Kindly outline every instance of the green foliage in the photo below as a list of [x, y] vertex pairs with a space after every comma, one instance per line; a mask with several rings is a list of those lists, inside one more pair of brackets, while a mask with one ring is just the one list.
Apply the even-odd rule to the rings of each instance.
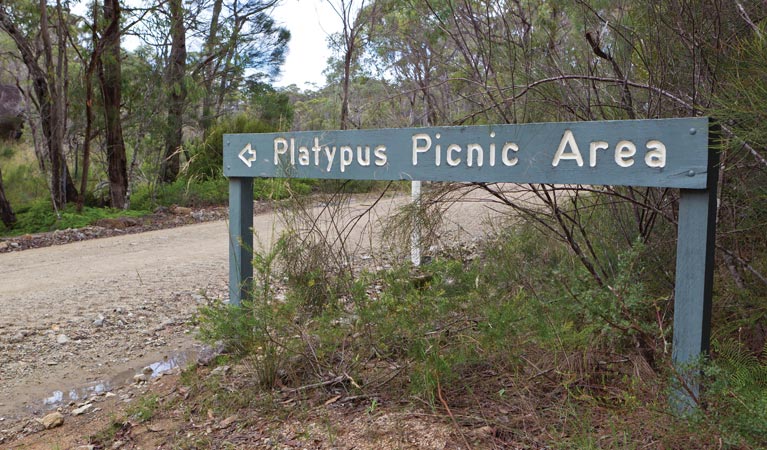
[[131, 419], [139, 423], [149, 422], [155, 414], [160, 406], [159, 397], [154, 394], [148, 394], [139, 398], [134, 405], [133, 405], [126, 410], [126, 415]]
[[[229, 198], [229, 188], [228, 179], [221, 177], [216, 178], [202, 179], [180, 178], [173, 183], [141, 186], [136, 189], [132, 195], [131, 204], [132, 209], [141, 210], [151, 210], [160, 205], [166, 206], [175, 205], [194, 207], [200, 207], [220, 205], [227, 205]], [[254, 183], [254, 199], [259, 200], [279, 200], [287, 198], [293, 195], [304, 195], [310, 193], [314, 186], [312, 180], [294, 179], [271, 179], [255, 178]]]
[[0, 234], [6, 233], [16, 235], [44, 232], [72, 228], [81, 228], [92, 224], [101, 219], [125, 217], [139, 217], [149, 212], [142, 210], [125, 211], [116, 209], [85, 207], [78, 213], [73, 205], [69, 205], [66, 209], [60, 210], [57, 216], [49, 200], [38, 200], [27, 206], [16, 209], [17, 222], [12, 230], [6, 230], [0, 223]]
[[767, 445], [767, 342], [758, 357], [732, 338], [713, 341], [714, 358], [705, 368], [707, 388], [704, 394], [704, 400], [707, 405], [704, 419], [713, 422], [721, 431], [728, 445], [735, 446], [749, 445], [758, 448]]
[[228, 201], [228, 180], [224, 177], [209, 179], [189, 179], [179, 178], [174, 183], [141, 186], [135, 189], [131, 198], [131, 208], [141, 210], [150, 210], [159, 205], [169, 206], [174, 204], [195, 207], [218, 205], [225, 205]]
[[247, 114], [240, 114], [235, 116], [223, 118], [210, 129], [202, 141], [190, 144], [189, 149], [189, 158], [187, 174], [190, 178], [212, 179], [221, 177], [223, 170], [223, 135], [229, 133], [259, 133], [276, 131], [272, 126]]
[[250, 78], [246, 81], [247, 91], [256, 112], [260, 120], [267, 124], [275, 130], [286, 130], [290, 128], [293, 122], [294, 114], [294, 110], [288, 94], [275, 90], [272, 86], [258, 78]]
[[0, 167], [2, 171], [4, 189], [9, 203], [16, 209], [36, 200], [49, 198], [46, 178], [40, 171], [29, 154], [31, 151], [25, 143], [11, 144], [0, 141]]

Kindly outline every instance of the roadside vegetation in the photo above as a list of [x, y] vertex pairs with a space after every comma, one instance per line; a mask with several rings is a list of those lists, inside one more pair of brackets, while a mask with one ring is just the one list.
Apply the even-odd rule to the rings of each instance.
[[[22, 94], [24, 111], [0, 123], [21, 139], [0, 140], [0, 236], [82, 226], [100, 218], [147, 214], [162, 205], [202, 206], [222, 204], [229, 193], [221, 169], [223, 133], [528, 123], [709, 116], [716, 124], [720, 166], [711, 352], [693, 368], [705, 389], [694, 394], [695, 412], [679, 416], [668, 400], [687, 388], [671, 365], [678, 190], [667, 189], [495, 184], [433, 184], [420, 208], [410, 208], [385, 225], [342, 214], [343, 192], [388, 191], [389, 184], [314, 180], [257, 180], [253, 191], [257, 199], [275, 200], [289, 231], [267, 248], [255, 248], [257, 277], [253, 300], [234, 308], [213, 300], [197, 317], [202, 340], [225, 347], [215, 375], [200, 367], [183, 374], [187, 396], [179, 403], [150, 402], [145, 420], [180, 409], [185, 419], [228, 415], [320, 418], [323, 406], [343, 405], [373, 418], [383, 408], [404, 409], [449, 426], [456, 446], [538, 448], [767, 448], [767, 144], [767, 3], [756, 0], [655, 1], [331, 0], [343, 30], [327, 38], [335, 53], [324, 69], [328, 82], [324, 86], [275, 88], [271, 85], [284, 59], [289, 33], [269, 16], [276, 1], [147, 1], [129, 8], [118, 0], [97, 1], [78, 15], [64, 3], [17, 1], [0, 4], [0, 83]], [[485, 240], [463, 247], [439, 234], [441, 210], [469, 189], [484, 193], [508, 218]], [[380, 253], [365, 260], [348, 245], [350, 226], [384, 226]], [[431, 261], [417, 269], [402, 262], [415, 224], [421, 226]], [[218, 442], [189, 430], [180, 447], [216, 447]], [[318, 222], [304, 194], [321, 194], [329, 216]], [[141, 40], [136, 50], [120, 49], [121, 32]], [[326, 443], [337, 434], [314, 431]]]
[[[457, 243], [436, 240], [425, 263], [417, 268], [397, 257], [407, 248], [389, 248], [372, 258], [351, 252], [344, 237], [332, 232], [360, 219], [361, 215], [344, 215], [344, 200], [336, 194], [323, 212], [309, 211], [300, 199], [281, 204], [282, 219], [294, 226], [268, 246], [256, 248], [254, 297], [236, 308], [212, 298], [196, 317], [202, 341], [224, 350], [209, 367], [193, 366], [181, 373], [179, 394], [157, 403], [155, 394], [149, 394], [156, 420], [183, 417], [170, 441], [179, 448], [222, 448], [239, 443], [307, 445], [376, 448], [385, 438], [372, 430], [390, 425], [385, 421], [397, 414], [432, 424], [420, 441], [408, 435], [387, 434], [387, 445], [422, 447], [446, 428], [448, 445], [458, 448], [642, 448], [759, 449], [767, 445], [767, 348], [757, 340], [735, 338], [738, 329], [742, 334], [752, 318], [738, 317], [730, 301], [740, 292], [721, 265], [718, 270], [712, 358], [698, 364], [703, 391], [696, 401], [697, 410], [681, 415], [673, 399], [685, 388], [671, 363], [672, 263], [673, 224], [660, 224], [655, 239], [622, 241], [614, 236], [628, 210], [600, 210], [594, 198], [581, 199], [577, 207], [592, 211], [584, 226], [605, 238], [593, 247], [609, 269], [600, 287], [569, 245], [537, 222], [516, 215], [487, 226], [494, 229], [484, 240]], [[446, 205], [442, 192], [431, 191], [420, 212], [439, 224], [441, 211]], [[138, 419], [126, 415], [110, 427], [125, 430], [138, 426]], [[398, 218], [402, 235], [409, 235], [409, 222]], [[571, 199], [562, 210], [571, 213], [577, 204]], [[107, 445], [113, 441], [101, 437], [91, 442]], [[362, 216], [363, 227], [372, 218]]]

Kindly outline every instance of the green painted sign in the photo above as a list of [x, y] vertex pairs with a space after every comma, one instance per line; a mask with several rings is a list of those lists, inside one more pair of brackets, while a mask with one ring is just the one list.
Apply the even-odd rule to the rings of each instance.
[[298, 132], [224, 135], [224, 173], [230, 180], [230, 303], [237, 304], [251, 294], [252, 276], [253, 177], [285, 177], [384, 180], [412, 180], [610, 185], [680, 188], [673, 332], [673, 361], [686, 387], [678, 390], [679, 410], [692, 408], [699, 390], [695, 374], [689, 372], [690, 365], [709, 350], [714, 253], [718, 156], [711, 143], [716, 133], [710, 133], [708, 118], [683, 118], [677, 119], [420, 128], [372, 130]]
[[228, 177], [276, 177], [396, 180], [499, 182], [645, 186], [703, 189], [707, 186], [708, 122], [706, 118], [472, 126], [363, 130], [224, 135], [224, 174]]

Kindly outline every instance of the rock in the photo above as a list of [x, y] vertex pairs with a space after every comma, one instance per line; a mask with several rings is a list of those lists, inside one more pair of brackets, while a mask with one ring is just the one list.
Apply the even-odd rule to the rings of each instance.
[[91, 407], [92, 409], [92, 405], [91, 403], [87, 403], [73, 410], [72, 411], [72, 415], [76, 416], [81, 415], [88, 411]]
[[170, 213], [177, 215], [191, 215], [192, 213], [193, 212], [191, 208], [173, 205], [170, 209]]
[[93, 321], [93, 325], [96, 327], [101, 327], [103, 326], [105, 322], [105, 318], [103, 315], [99, 315], [98, 318]]
[[61, 334], [57, 336], [56, 341], [57, 343], [62, 345], [67, 343], [71, 340], [66, 336], [67, 335]]
[[125, 442], [120, 440], [118, 440], [114, 442], [111, 447], [112, 450], [116, 450], [122, 448], [125, 444]]
[[134, 383], [139, 384], [145, 383], [149, 381], [150, 377], [142, 373], [134, 375], [133, 380]]
[[18, 343], [22, 342], [25, 336], [25, 334], [21, 332], [18, 332], [12, 336], [8, 339], [9, 343]]
[[11, 245], [6, 242], [0, 242], [0, 251], [3, 251], [9, 248], [10, 246]]
[[206, 366], [210, 364], [215, 358], [224, 352], [225, 348], [223, 343], [218, 342], [215, 347], [211, 347], [205, 346], [199, 353], [197, 358], [197, 362], [199, 365]]
[[227, 373], [231, 371], [231, 367], [229, 365], [225, 365], [223, 366], [219, 366], [214, 369], [211, 371], [211, 375], [222, 375]]
[[121, 230], [140, 225], [139, 221], [133, 218], [127, 217], [121, 217], [117, 218], [108, 218], [100, 219], [93, 224], [99, 227], [113, 229], [117, 230]]
[[154, 370], [148, 366], [143, 368], [141, 373], [134, 375], [133, 379], [134, 383], [139, 384], [145, 383], [149, 381], [152, 377]]
[[219, 424], [218, 423], [216, 428], [219, 429], [224, 429], [229, 427], [230, 425], [238, 420], [238, 416], [234, 415], [222, 420]]
[[64, 417], [61, 413], [57, 412], [53, 412], [45, 416], [38, 421], [47, 429], [51, 429], [63, 425], [64, 421]]
[[96, 450], [96, 446], [94, 445], [84, 445], [76, 448], [78, 450]]
[[192, 218], [199, 222], [202, 222], [204, 219], [204, 212], [203, 210], [199, 210], [191, 213]]
[[477, 432], [483, 435], [490, 436], [494, 436], [496, 431], [494, 427], [488, 426], [484, 426], [477, 429]]

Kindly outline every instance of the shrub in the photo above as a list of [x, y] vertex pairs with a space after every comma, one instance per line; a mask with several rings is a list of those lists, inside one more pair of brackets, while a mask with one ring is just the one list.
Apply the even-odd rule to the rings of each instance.
[[223, 118], [210, 129], [204, 140], [190, 145], [188, 169], [187, 173], [190, 178], [211, 179], [221, 177], [223, 169], [223, 135], [229, 133], [262, 133], [275, 131], [273, 127], [247, 114], [239, 114], [239, 115]]

